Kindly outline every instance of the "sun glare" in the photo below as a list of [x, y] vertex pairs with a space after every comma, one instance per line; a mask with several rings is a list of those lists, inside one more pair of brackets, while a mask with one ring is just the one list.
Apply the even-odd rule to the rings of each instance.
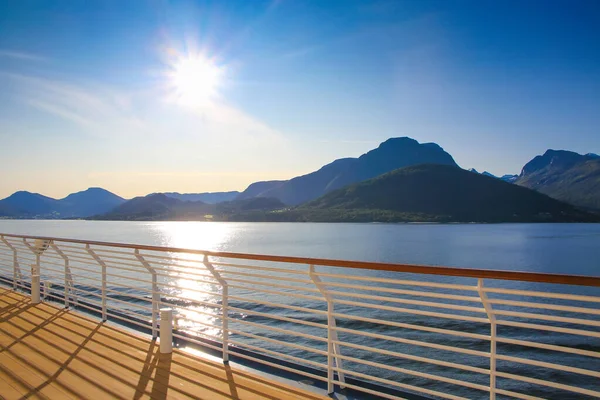
[[189, 105], [201, 105], [209, 102], [216, 97], [219, 85], [221, 83], [222, 71], [212, 60], [200, 55], [183, 57], [177, 60], [173, 66], [172, 72], [170, 77], [176, 96], [178, 100]]

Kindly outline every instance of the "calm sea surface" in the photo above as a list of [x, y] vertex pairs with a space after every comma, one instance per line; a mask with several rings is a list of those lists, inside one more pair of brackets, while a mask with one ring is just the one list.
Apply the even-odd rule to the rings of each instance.
[[177, 247], [207, 250], [325, 258], [464, 267], [600, 276], [600, 224], [332, 224], [310, 223], [250, 223], [216, 222], [110, 222], [88, 221], [0, 220], [0, 233], [10, 233]]
[[[0, 233], [7, 233], [233, 252], [416, 264], [600, 276], [600, 224], [357, 224], [166, 222], [31, 221], [0, 220]], [[288, 334], [263, 329], [262, 325], [323, 337], [324, 332], [319, 328], [262, 317], [266, 313], [321, 324], [326, 322], [322, 314], [314, 314], [267, 306], [260, 301], [325, 311], [325, 303], [250, 290], [230, 288], [230, 308], [238, 310], [231, 316], [230, 329], [251, 333], [255, 338], [233, 335], [238, 341], [322, 363], [323, 357], [254, 339], [264, 337], [283, 342], [291, 340]], [[339, 304], [335, 306], [335, 312], [388, 321], [486, 335], [490, 332], [489, 323], [477, 323]], [[489, 351], [489, 341], [432, 333], [349, 319], [338, 319], [338, 327], [412, 340], [436, 343], [484, 352]], [[452, 361], [484, 370], [489, 367], [489, 359], [341, 332], [340, 339], [350, 343], [421, 357]], [[401, 358], [394, 358], [353, 348], [343, 348], [341, 353], [394, 367], [434, 374], [461, 381], [465, 380], [485, 386], [490, 382], [488, 376]], [[499, 325], [498, 335], [519, 340], [543, 342], [600, 352], [600, 337], [596, 334], [584, 336]], [[489, 398], [489, 394], [386, 369], [375, 369], [366, 365], [348, 362], [346, 368], [393, 381], [424, 387], [469, 398]], [[218, 309], [204, 307], [197, 301], [178, 302], [182, 296], [193, 298], [188, 290], [201, 284], [184, 279], [174, 270], [164, 279], [166, 295], [161, 302], [187, 308], [195, 316], [213, 324], [218, 317]], [[558, 353], [529, 347], [498, 343], [498, 353], [600, 371], [600, 358]], [[600, 379], [549, 369], [539, 370], [528, 365], [498, 360], [498, 371], [583, 387], [600, 391]], [[498, 387], [544, 398], [561, 399], [587, 399], [592, 398], [525, 383], [499, 378]], [[510, 282], [511, 289], [563, 291], [568, 289], [572, 293], [600, 296], [599, 288], [547, 288], [542, 284]], [[144, 292], [124, 291], [117, 281], [112, 287], [108, 306], [123, 307], [123, 300], [134, 303]], [[331, 273], [340, 273], [399, 278], [388, 272], [332, 269]], [[565, 312], [560, 316], [593, 319], [594, 326], [582, 327], [600, 333], [600, 316]], [[429, 276], [421, 279], [451, 283], [465, 283], [463, 278]], [[324, 346], [322, 342], [295, 337], [294, 343], [312, 347]], [[218, 336], [222, 333], [203, 330], [202, 325], [191, 325], [201, 335], [209, 333]], [[196, 299], [219, 304], [220, 295]], [[79, 289], [98, 292], [94, 286], [81, 284]], [[549, 301], [537, 298], [513, 298], [522, 301]], [[545, 313], [542, 308], [524, 310], [533, 313]], [[408, 307], [399, 303], [387, 302], [390, 307]], [[507, 282], [492, 282], [493, 286], [506, 286]], [[219, 292], [220, 288], [206, 286], [206, 290]], [[413, 279], [406, 273], [400, 279]], [[415, 296], [414, 300], [432, 300]]]

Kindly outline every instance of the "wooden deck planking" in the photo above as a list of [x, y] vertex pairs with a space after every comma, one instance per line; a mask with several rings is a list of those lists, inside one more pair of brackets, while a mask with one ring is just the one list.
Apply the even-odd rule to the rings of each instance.
[[76, 313], [47, 304], [32, 305], [26, 296], [0, 287], [0, 398], [6, 399], [31, 398], [54, 399], [167, 399], [306, 399], [313, 400], [329, 398], [218, 363], [191, 355], [176, 349], [169, 355], [160, 354], [157, 343], [148, 339]]

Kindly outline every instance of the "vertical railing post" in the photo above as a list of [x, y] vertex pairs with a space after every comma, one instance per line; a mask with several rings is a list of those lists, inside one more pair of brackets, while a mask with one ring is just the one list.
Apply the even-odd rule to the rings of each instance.
[[327, 303], [327, 325], [328, 363], [327, 361], [328, 369], [328, 394], [332, 394], [334, 391], [334, 362], [338, 370], [337, 375], [342, 388], [345, 381], [345, 376], [343, 372], [343, 367], [342, 360], [338, 357], [341, 353], [336, 327], [336, 320], [334, 314], [334, 308], [333, 299], [326, 289], [325, 285], [315, 271], [315, 266], [311, 264], [309, 267], [309, 276], [321, 294], [325, 299]]
[[105, 263], [91, 248], [89, 244], [86, 244], [86, 250], [95, 261], [100, 265], [102, 270], [101, 272], [102, 276], [101, 281], [101, 305], [102, 321], [107, 321], [108, 318], [107, 313], [107, 267]]
[[35, 258], [35, 264], [31, 265], [31, 300], [34, 305], [40, 302], [40, 288], [41, 282], [40, 269], [40, 260], [41, 254], [44, 250], [40, 244], [40, 248], [37, 248], [29, 243], [26, 238], [22, 238], [23, 242], [28, 249], [34, 254]]
[[229, 331], [228, 324], [229, 320], [228, 309], [228, 285], [226, 281], [222, 278], [220, 274], [209, 261], [208, 256], [204, 255], [203, 265], [204, 265], [222, 287], [222, 314], [221, 318], [222, 322], [222, 352], [223, 362], [229, 362]]
[[12, 250], [13, 254], [13, 287], [16, 291], [18, 287], [18, 283], [23, 284], [22, 273], [21, 275], [20, 267], [18, 261], [18, 255], [17, 250], [11, 243], [6, 240], [4, 236], [0, 236], [0, 241], [2, 241], [8, 248]]
[[490, 400], [495, 400], [496, 398], [496, 342], [497, 326], [494, 312], [492, 306], [489, 302], [486, 292], [484, 290], [484, 280], [479, 277], [478, 282], [477, 289], [484, 308], [487, 314], [488, 319], [490, 323], [490, 367], [489, 365], [490, 373]]
[[70, 268], [68, 256], [52, 241], [50, 243], [50, 247], [63, 259], [64, 263], [64, 302], [65, 308], [69, 308], [69, 286], [71, 289], [71, 293], [73, 296], [73, 280]]
[[172, 319], [172, 309], [168, 308], [160, 309], [160, 353], [167, 354], [172, 352], [172, 341], [173, 343], [172, 334], [172, 326], [173, 328]]
[[[160, 294], [158, 286], [157, 275], [156, 271], [144, 257], [140, 254], [139, 249], [135, 249], [134, 252], [135, 256], [142, 265], [151, 273], [152, 281], [152, 337], [155, 339], [158, 335], [158, 324], [157, 317], [158, 319], [160, 300], [161, 302]], [[161, 326], [161, 335], [162, 333], [162, 324]], [[162, 323], [162, 316], [161, 318], [161, 325]], [[162, 335], [161, 337], [161, 343], [162, 341]]]

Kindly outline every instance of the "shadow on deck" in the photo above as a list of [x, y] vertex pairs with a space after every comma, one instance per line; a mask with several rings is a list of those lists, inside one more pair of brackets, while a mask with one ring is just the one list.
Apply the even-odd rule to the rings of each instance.
[[156, 342], [75, 313], [44, 303], [32, 305], [27, 296], [0, 287], [0, 398], [101, 399], [109, 398], [122, 399], [274, 399], [330, 399], [323, 396], [230, 367], [226, 365], [190, 355], [175, 349], [172, 354], [161, 354]]

